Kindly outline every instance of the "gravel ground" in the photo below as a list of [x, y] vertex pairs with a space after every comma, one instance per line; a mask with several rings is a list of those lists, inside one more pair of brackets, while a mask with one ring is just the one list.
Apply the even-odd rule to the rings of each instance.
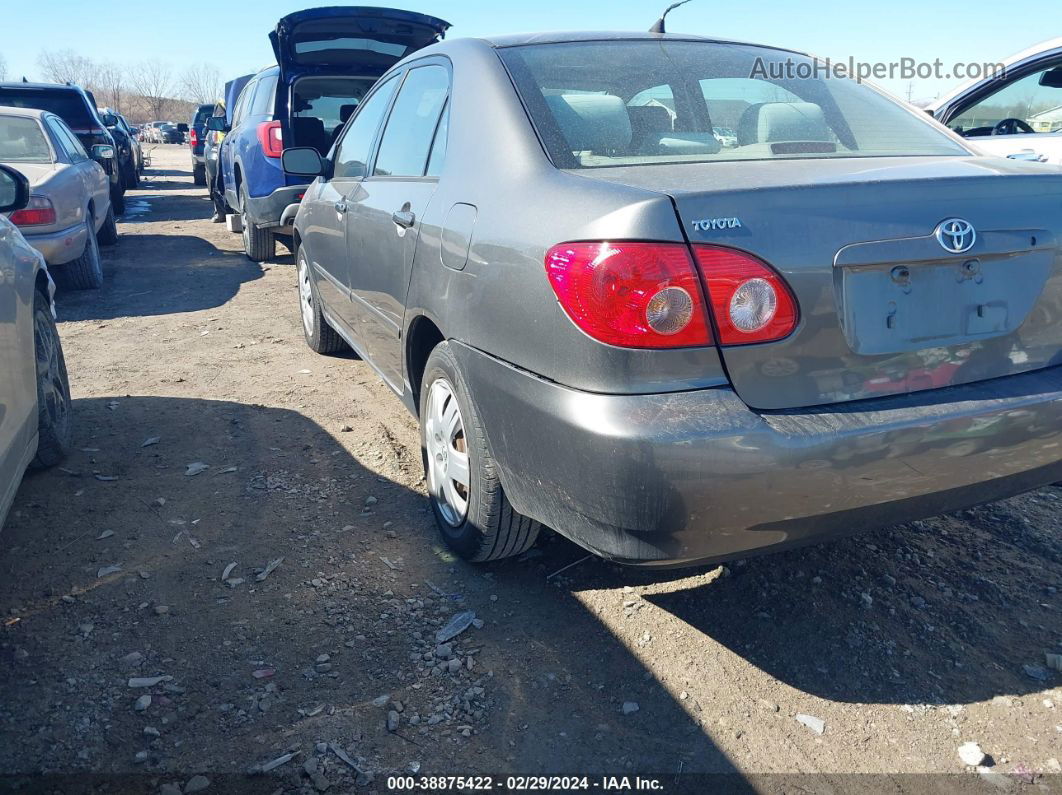
[[[457, 561], [439, 545], [425, 498], [415, 420], [356, 356], [317, 357], [302, 342], [291, 257], [280, 246], [277, 261], [258, 266], [242, 257], [239, 237], [208, 221], [210, 203], [192, 182], [186, 149], [160, 145], [141, 191], [132, 192], [119, 247], [107, 253], [104, 290], [58, 296], [60, 324], [76, 403], [76, 450], [62, 468], [27, 476], [0, 539], [0, 774], [0, 790], [194, 792], [386, 791], [388, 775], [567, 774], [660, 776], [669, 790], [705, 791], [712, 781], [791, 791], [864, 787], [898, 792], [940, 787], [1049, 790], [1062, 784], [1062, 674], [1047, 667], [1045, 654], [1062, 652], [1059, 488], [828, 544], [705, 569], [653, 574], [614, 567], [551, 535], [519, 559], [477, 568]], [[437, 643], [436, 632], [465, 610], [477, 620], [448, 643]]]

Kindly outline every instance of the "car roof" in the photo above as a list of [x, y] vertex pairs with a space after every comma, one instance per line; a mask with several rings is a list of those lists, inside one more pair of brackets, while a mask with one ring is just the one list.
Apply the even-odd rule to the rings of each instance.
[[496, 36], [480, 37], [493, 47], [500, 48], [544, 44], [602, 41], [639, 40], [656, 41], [684, 41], [749, 46], [807, 55], [807, 53], [792, 49], [730, 39], [683, 34], [661, 34], [645, 32], [617, 31], [558, 31], [541, 33], [509, 34]]
[[19, 81], [7, 81], [5, 82], [0, 82], [0, 89], [40, 89], [63, 90], [74, 91], [78, 93], [83, 93], [83, 89], [77, 85], [69, 83], [62, 84], [56, 83], [25, 82]]
[[0, 115], [26, 117], [40, 119], [47, 115], [56, 115], [50, 111], [32, 108], [13, 107], [0, 105]]

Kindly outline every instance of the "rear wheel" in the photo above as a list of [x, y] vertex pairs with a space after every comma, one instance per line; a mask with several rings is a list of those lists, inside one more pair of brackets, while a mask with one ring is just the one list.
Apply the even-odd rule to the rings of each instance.
[[103, 283], [103, 271], [99, 245], [94, 227], [94, 221], [91, 213], [86, 213], [86, 242], [84, 251], [78, 258], [68, 263], [55, 268], [53, 274], [57, 282], [65, 288], [79, 290], [100, 288]]
[[60, 340], [49, 302], [40, 292], [36, 290], [34, 298], [34, 336], [37, 382], [36, 386], [38, 411], [38, 447], [36, 457], [32, 463], [33, 467], [48, 467], [59, 463], [69, 451], [71, 440], [71, 404], [69, 382]]
[[300, 309], [305, 340], [312, 350], [321, 354], [331, 354], [345, 350], [348, 346], [329, 324], [322, 313], [316, 287], [313, 281], [307, 257], [301, 247], [297, 250], [297, 271]]
[[125, 190], [120, 185], [111, 185], [110, 193], [111, 203], [116, 213], [121, 213], [125, 211], [125, 201], [124, 196]]
[[241, 217], [243, 229], [242, 233], [245, 252], [248, 258], [256, 262], [262, 262], [275, 258], [275, 240], [271, 231], [267, 229], [259, 229], [255, 227], [248, 213], [249, 199], [245, 185], [241, 190]]
[[540, 530], [540, 524], [516, 512], [504, 494], [497, 473], [497, 466], [488, 449], [480, 418], [470, 397], [470, 389], [448, 344], [438, 344], [429, 357], [421, 383], [420, 408], [422, 451], [431, 506], [443, 540], [453, 551], [466, 560], [480, 562], [499, 559], [523, 553], [533, 545]]
[[203, 186], [207, 184], [205, 166], [201, 164], [194, 164], [192, 169], [193, 183], [198, 186]]
[[105, 246], [109, 246], [117, 244], [119, 238], [113, 206], [109, 207], [107, 215], [103, 224], [97, 233], [97, 239], [99, 244]]

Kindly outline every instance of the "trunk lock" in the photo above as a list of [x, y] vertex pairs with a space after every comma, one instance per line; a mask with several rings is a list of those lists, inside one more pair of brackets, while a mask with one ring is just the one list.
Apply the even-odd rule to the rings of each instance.
[[979, 260], [975, 258], [963, 262], [960, 268], [957, 281], [960, 282], [972, 279], [979, 283], [983, 282], [983, 277], [981, 271], [981, 264]]
[[894, 283], [902, 287], [905, 293], [909, 293], [911, 288], [911, 275], [910, 268], [906, 266], [896, 266], [891, 271], [891, 277]]

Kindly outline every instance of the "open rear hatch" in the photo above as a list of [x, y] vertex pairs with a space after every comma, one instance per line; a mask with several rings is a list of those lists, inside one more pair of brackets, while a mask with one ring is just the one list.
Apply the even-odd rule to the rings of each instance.
[[299, 75], [330, 70], [342, 72], [354, 68], [361, 74], [380, 74], [406, 55], [442, 39], [451, 24], [435, 17], [397, 9], [353, 6], [339, 6], [307, 9], [290, 14], [280, 19], [270, 38], [283, 80], [289, 82]]
[[[600, 170], [593, 175], [670, 193], [691, 242], [729, 246], [752, 253], [777, 269], [791, 288], [800, 306], [800, 321], [791, 335], [780, 341], [721, 348], [732, 386], [750, 407], [769, 410], [812, 406], [962, 384], [1062, 364], [1062, 174], [1054, 169], [1002, 159], [923, 157], [697, 164]], [[958, 218], [971, 224], [977, 240], [963, 253], [948, 252], [935, 233], [941, 222]]]

